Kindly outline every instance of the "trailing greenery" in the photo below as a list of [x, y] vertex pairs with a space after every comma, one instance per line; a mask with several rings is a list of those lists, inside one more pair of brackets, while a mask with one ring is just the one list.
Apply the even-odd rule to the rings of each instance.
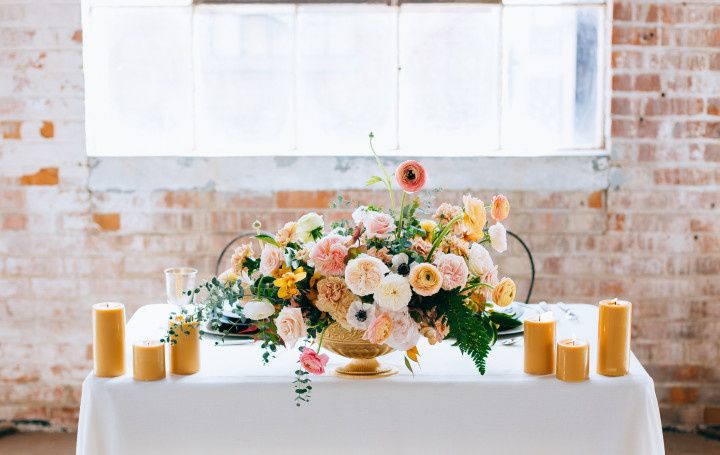
[[463, 354], [468, 354], [472, 359], [480, 373], [484, 374], [486, 370], [486, 359], [490, 352], [495, 336], [493, 336], [495, 329], [489, 318], [484, 314], [479, 315], [473, 312], [463, 304], [463, 297], [457, 294], [452, 296], [448, 296], [450, 300], [445, 313], [448, 319], [448, 323], [450, 327], [450, 336], [456, 339], [456, 344]]

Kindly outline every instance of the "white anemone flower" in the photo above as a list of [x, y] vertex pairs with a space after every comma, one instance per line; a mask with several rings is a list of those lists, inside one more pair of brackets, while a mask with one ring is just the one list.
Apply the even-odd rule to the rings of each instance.
[[368, 303], [364, 303], [359, 300], [355, 300], [349, 307], [346, 317], [348, 324], [354, 328], [360, 330], [366, 330], [375, 317], [375, 305]]

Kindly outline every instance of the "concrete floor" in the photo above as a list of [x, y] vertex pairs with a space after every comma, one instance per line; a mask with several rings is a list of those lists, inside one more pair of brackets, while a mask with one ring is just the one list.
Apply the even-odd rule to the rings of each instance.
[[[67, 433], [19, 433], [0, 438], [0, 455], [44, 455], [48, 454], [59, 455], [71, 455], [75, 453], [75, 434]], [[710, 440], [698, 435], [671, 432], [664, 435], [665, 439], [666, 455], [703, 455], [720, 454], [720, 441]]]

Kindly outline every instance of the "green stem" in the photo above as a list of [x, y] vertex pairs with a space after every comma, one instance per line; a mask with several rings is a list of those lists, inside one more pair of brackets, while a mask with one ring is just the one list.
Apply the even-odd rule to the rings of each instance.
[[394, 212], [396, 207], [395, 204], [394, 197], [392, 187], [389, 176], [385, 168], [382, 164], [377, 153], [376, 152], [373, 145], [373, 141], [374, 135], [370, 132], [369, 138], [369, 142], [370, 148], [375, 158], [377, 164], [385, 177], [385, 181], [387, 189], [388, 189], [391, 202], [392, 209]]
[[434, 241], [431, 249], [426, 259], [427, 262], [430, 262], [434, 252], [439, 245], [443, 239], [449, 232], [452, 226], [464, 216], [461, 214], [452, 219], [445, 227]]
[[398, 224], [397, 234], [398, 238], [401, 235], [402, 231], [404, 215], [404, 210], [405, 200], [407, 193], [408, 192], [403, 191], [400, 207], [400, 216]]
[[321, 349], [323, 340], [324, 334], [326, 330], [324, 329], [321, 333], [319, 339], [319, 341], [318, 348], [316, 352], [319, 354]]

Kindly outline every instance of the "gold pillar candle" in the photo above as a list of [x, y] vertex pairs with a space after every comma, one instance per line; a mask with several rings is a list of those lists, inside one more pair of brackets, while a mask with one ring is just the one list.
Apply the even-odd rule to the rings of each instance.
[[604, 300], [599, 303], [597, 372], [602, 375], [609, 376], [622, 376], [628, 373], [631, 335], [631, 316], [632, 306], [631, 302], [615, 299]]
[[94, 368], [95, 375], [99, 377], [115, 377], [125, 374], [125, 309], [123, 303], [109, 302], [93, 304], [93, 346]]
[[537, 318], [529, 318], [524, 321], [524, 371], [529, 374], [541, 375], [552, 374], [555, 370], [555, 341], [556, 321], [551, 311], [546, 313], [538, 314]]
[[165, 344], [158, 341], [142, 341], [133, 344], [133, 376], [135, 380], [146, 381], [152, 381], [162, 379], [166, 377], [165, 360]]
[[183, 375], [193, 374], [199, 371], [200, 365], [200, 345], [198, 323], [195, 321], [186, 322], [182, 316], [179, 316], [170, 321], [170, 328], [174, 333], [170, 335], [170, 371], [172, 374]]
[[568, 382], [579, 382], [587, 380], [589, 376], [589, 344], [584, 340], [578, 340], [574, 338], [559, 341], [557, 345], [557, 353], [556, 376], [560, 380]]

